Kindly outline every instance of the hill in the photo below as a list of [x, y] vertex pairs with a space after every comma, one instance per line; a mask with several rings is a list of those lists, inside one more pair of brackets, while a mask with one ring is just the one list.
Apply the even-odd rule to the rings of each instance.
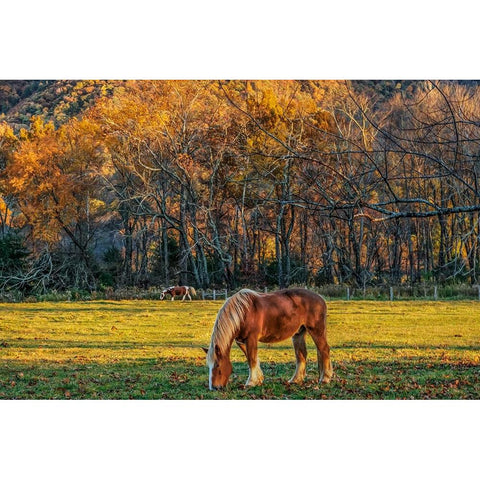
[[[80, 115], [85, 109], [92, 105], [98, 96], [111, 95], [115, 88], [123, 84], [123, 80], [0, 80], [0, 120], [8, 122], [17, 133], [22, 128], [28, 127], [32, 116], [42, 116], [45, 120], [54, 122], [58, 126], [74, 116]], [[401, 92], [408, 97], [414, 94], [417, 89], [422, 87], [424, 81], [412, 80], [352, 80], [351, 84], [354, 90], [376, 100], [378, 105], [392, 97], [397, 92]], [[475, 80], [452, 80], [452, 82], [471, 85], [479, 82]]]
[[122, 83], [121, 81], [108, 80], [0, 80], [0, 119], [8, 123], [17, 131], [28, 126], [33, 115], [41, 116], [47, 120], [52, 121], [57, 125], [62, 124], [70, 118], [79, 114], [94, 103], [95, 99], [103, 95], [110, 95], [116, 86]]

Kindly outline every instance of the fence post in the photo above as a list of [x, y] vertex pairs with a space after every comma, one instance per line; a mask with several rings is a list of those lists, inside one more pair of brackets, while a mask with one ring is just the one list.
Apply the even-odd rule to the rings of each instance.
[[438, 294], [437, 285], [435, 285], [434, 288], [434, 300], [438, 300]]
[[350, 289], [351, 288], [347, 287], [346, 295], [347, 299], [348, 302], [350, 299]]
[[216, 300], [216, 293], [215, 289], [213, 289], [213, 293], [212, 294], [213, 300]]
[[393, 287], [391, 285], [390, 287], [390, 301], [393, 301], [394, 299]]
[[202, 290], [202, 299], [204, 302], [205, 298], [205, 293], [203, 289]]
[[268, 289], [266, 285], [264, 288], [264, 293], [268, 293]]

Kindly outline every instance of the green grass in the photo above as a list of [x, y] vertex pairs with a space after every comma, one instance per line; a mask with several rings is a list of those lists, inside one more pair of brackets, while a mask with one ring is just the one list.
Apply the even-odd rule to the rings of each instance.
[[294, 354], [290, 341], [260, 346], [259, 354], [266, 380], [262, 386], [244, 390], [248, 369], [242, 353], [236, 346], [232, 348], [233, 374], [226, 391], [212, 392], [208, 391], [208, 374], [201, 346], [208, 345], [215, 316], [223, 301], [170, 302], [148, 301], [93, 301], [87, 302], [0, 304], [0, 399], [329, 399], [480, 399], [480, 303], [475, 301], [447, 302], [413, 302], [329, 301], [328, 334], [335, 374], [333, 381], [327, 385], [317, 384], [316, 351], [310, 337], [307, 342], [309, 353], [306, 383], [300, 386], [287, 384], [294, 371]]

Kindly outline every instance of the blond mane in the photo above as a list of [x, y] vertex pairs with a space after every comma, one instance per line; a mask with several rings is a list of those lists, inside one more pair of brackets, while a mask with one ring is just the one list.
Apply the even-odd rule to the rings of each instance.
[[246, 311], [252, 304], [252, 297], [260, 295], [256, 292], [249, 289], [242, 289], [227, 300], [219, 311], [214, 325], [207, 357], [207, 364], [211, 366], [215, 363], [215, 344], [219, 348], [222, 353], [225, 352], [240, 329]]

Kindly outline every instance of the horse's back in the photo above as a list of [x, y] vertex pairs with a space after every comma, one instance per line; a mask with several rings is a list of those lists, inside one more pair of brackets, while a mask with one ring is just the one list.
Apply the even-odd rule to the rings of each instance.
[[293, 288], [260, 295], [255, 299], [256, 309], [256, 315], [257, 319], [260, 324], [261, 333], [259, 340], [267, 343], [281, 341], [294, 335], [300, 328], [305, 327], [308, 329], [323, 329], [325, 325], [326, 311], [326, 304], [323, 298], [319, 295], [311, 291], [300, 288]]
[[290, 304], [292, 308], [298, 308], [300, 305], [307, 309], [317, 309], [326, 310], [326, 303], [322, 296], [312, 291], [302, 288], [290, 288], [267, 294], [263, 294], [264, 298], [271, 298], [274, 302], [279, 300], [286, 304]]

